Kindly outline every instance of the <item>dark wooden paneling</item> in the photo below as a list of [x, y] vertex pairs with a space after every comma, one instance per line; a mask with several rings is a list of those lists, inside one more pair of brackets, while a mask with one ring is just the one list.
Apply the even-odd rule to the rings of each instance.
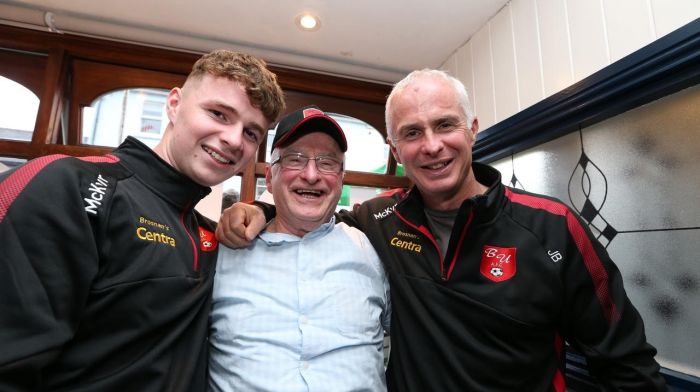
[[[25, 143], [0, 140], [0, 155], [29, 159], [51, 153], [74, 155], [95, 155], [109, 152], [109, 148], [81, 146], [79, 133], [81, 109], [100, 95], [116, 89], [132, 87], [157, 87], [169, 89], [175, 86], [181, 86], [192, 65], [202, 55], [66, 34], [57, 34], [8, 26], [0, 26], [0, 50], [0, 60], [6, 60], [4, 69], [11, 78], [22, 81], [40, 97], [40, 107], [32, 143]], [[363, 120], [385, 135], [383, 115], [385, 98], [391, 90], [389, 85], [297, 70], [274, 65], [269, 68], [276, 73], [288, 100], [288, 111], [310, 104], [318, 105], [327, 111], [348, 115]], [[402, 187], [408, 184], [407, 179], [384, 175], [349, 172], [344, 181], [349, 184], [376, 187]], [[251, 163], [243, 174], [241, 197], [251, 199], [254, 195], [256, 178], [264, 175], [265, 151], [259, 150], [257, 163]], [[69, 105], [67, 125], [60, 121], [65, 105]], [[395, 168], [396, 164], [390, 156], [388, 167]], [[20, 58], [42, 59], [34, 62]], [[34, 53], [29, 55], [20, 52]]]
[[[44, 81], [43, 76], [47, 66], [48, 54], [42, 54], [24, 53], [2, 50], [0, 50], [0, 75], [13, 80], [23, 85], [33, 92], [37, 97], [41, 97], [44, 89]], [[9, 63], [13, 66], [8, 67]]]

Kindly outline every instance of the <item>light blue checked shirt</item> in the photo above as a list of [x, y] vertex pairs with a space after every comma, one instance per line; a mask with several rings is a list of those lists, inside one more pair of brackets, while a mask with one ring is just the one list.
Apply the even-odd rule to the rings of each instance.
[[211, 391], [385, 391], [383, 340], [383, 330], [389, 328], [390, 310], [388, 282], [379, 258], [365, 235], [361, 232], [344, 224], [338, 224], [333, 219], [302, 238], [282, 233], [261, 233], [249, 248], [234, 250], [220, 246], [214, 286], [211, 320], [209, 373]]

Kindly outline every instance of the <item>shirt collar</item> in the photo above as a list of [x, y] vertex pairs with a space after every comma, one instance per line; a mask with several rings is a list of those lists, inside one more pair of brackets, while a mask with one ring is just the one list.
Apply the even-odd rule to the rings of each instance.
[[307, 233], [301, 238], [295, 235], [286, 233], [272, 232], [263, 231], [257, 237], [269, 246], [277, 246], [282, 245], [285, 243], [290, 243], [313, 239], [324, 236], [334, 228], [335, 224], [335, 216], [331, 216], [328, 222], [322, 224], [315, 229]]

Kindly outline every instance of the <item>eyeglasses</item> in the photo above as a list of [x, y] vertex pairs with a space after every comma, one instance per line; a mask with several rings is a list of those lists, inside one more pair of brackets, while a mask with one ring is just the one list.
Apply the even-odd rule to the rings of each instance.
[[286, 154], [280, 157], [271, 163], [272, 166], [279, 163], [282, 168], [293, 170], [303, 170], [306, 166], [309, 160], [314, 160], [316, 168], [319, 172], [327, 174], [339, 174], [343, 169], [343, 162], [334, 158], [328, 156], [308, 157], [300, 153], [293, 153], [289, 154]]

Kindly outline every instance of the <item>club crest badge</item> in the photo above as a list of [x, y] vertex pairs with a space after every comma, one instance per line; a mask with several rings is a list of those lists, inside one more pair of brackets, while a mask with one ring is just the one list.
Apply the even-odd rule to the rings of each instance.
[[217, 249], [218, 241], [216, 238], [214, 233], [206, 229], [199, 227], [200, 245], [200, 249], [205, 252], [209, 252], [213, 251]]
[[485, 245], [483, 251], [480, 267], [480, 271], [483, 276], [494, 282], [501, 282], [512, 278], [516, 272], [516, 248], [507, 248]]

